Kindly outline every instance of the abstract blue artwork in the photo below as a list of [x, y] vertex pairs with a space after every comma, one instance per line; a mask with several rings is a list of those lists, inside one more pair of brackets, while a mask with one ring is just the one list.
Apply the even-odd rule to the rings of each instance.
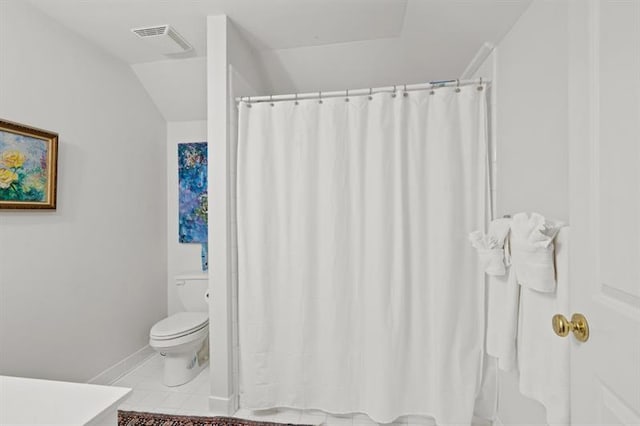
[[207, 142], [178, 144], [179, 205], [179, 243], [208, 243], [208, 232], [207, 219], [208, 215], [207, 184]]

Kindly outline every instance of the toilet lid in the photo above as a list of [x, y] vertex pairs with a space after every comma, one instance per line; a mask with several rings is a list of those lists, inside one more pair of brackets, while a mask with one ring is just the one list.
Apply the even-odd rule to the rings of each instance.
[[150, 332], [150, 338], [168, 339], [182, 336], [199, 330], [208, 325], [208, 314], [205, 312], [181, 312], [170, 316], [160, 321], [153, 326]]

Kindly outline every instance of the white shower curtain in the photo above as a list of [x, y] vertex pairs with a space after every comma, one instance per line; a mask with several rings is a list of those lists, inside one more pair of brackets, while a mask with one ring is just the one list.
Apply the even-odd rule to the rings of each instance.
[[474, 86], [451, 88], [412, 92], [394, 97], [387, 93], [359, 97], [313, 100], [239, 105], [238, 201], [239, 321], [241, 406], [254, 409], [281, 407], [319, 409], [333, 413], [366, 413], [377, 422], [390, 422], [402, 415], [430, 415], [441, 424], [470, 424], [481, 376], [484, 328], [484, 279], [466, 235], [483, 227], [487, 177], [486, 91]]

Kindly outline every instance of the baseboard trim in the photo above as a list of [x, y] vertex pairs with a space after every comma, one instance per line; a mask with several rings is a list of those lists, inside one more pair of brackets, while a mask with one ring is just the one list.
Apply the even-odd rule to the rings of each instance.
[[496, 417], [493, 422], [493, 426], [505, 426], [501, 419], [500, 418], [496, 416]]
[[142, 363], [155, 354], [155, 351], [148, 345], [145, 346], [97, 375], [88, 381], [89, 384], [108, 385], [112, 384], [125, 374], [131, 371], [137, 367]]
[[209, 406], [210, 410], [214, 412], [225, 413], [228, 415], [232, 415], [238, 410], [238, 405], [236, 395], [232, 395], [225, 398], [223, 397], [209, 396]]

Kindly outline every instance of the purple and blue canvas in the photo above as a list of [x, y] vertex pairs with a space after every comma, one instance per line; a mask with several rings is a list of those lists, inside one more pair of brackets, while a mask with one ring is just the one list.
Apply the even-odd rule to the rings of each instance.
[[179, 243], [206, 243], [208, 239], [208, 233], [207, 218], [208, 214], [207, 185], [207, 142], [185, 143], [178, 144], [179, 203]]
[[7, 132], [0, 131], [0, 200], [7, 201], [28, 201], [41, 202], [46, 201], [48, 172], [48, 144], [44, 141], [39, 139]]

